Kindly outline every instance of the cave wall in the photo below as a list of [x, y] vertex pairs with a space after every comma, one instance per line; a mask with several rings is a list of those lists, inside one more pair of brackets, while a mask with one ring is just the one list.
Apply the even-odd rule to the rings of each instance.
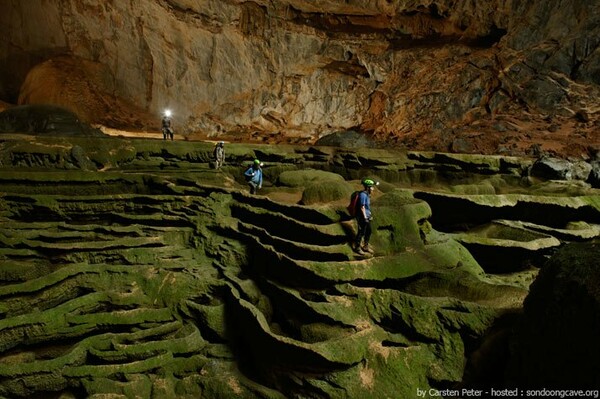
[[0, 6], [0, 66], [0, 100], [10, 103], [51, 102], [69, 107], [87, 120], [114, 126], [146, 128], [156, 123], [156, 116], [165, 108], [173, 109], [180, 131], [217, 135], [224, 132], [264, 132], [303, 136], [318, 136], [339, 130], [354, 129], [382, 137], [414, 135], [425, 132], [464, 129], [502, 112], [521, 116], [524, 111], [566, 118], [577, 116], [594, 120], [598, 108], [600, 5], [582, 0], [517, 2], [509, 0], [474, 2], [466, 0], [338, 1], [311, 2], [300, 0], [277, 1], [147, 0], [94, 2], [86, 0], [32, 1], [4, 0]]

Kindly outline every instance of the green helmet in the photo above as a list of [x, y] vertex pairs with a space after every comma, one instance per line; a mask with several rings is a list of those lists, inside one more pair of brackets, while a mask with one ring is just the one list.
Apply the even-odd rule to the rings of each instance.
[[371, 179], [367, 178], [362, 181], [362, 185], [366, 187], [370, 187], [379, 185], [379, 182], [375, 181]]
[[256, 165], [260, 165], [262, 163], [257, 159], [255, 159], [253, 163]]

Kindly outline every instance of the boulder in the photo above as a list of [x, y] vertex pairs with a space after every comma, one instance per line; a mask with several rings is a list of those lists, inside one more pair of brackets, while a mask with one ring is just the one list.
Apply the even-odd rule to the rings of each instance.
[[544, 157], [537, 160], [532, 166], [530, 170], [530, 175], [532, 176], [550, 180], [552, 179], [563, 180], [570, 180], [572, 177], [572, 166], [570, 162], [566, 160], [557, 158]]
[[556, 158], [546, 157], [542, 157], [533, 164], [530, 170], [530, 175], [536, 177], [545, 179], [568, 180], [579, 180], [586, 181], [588, 178], [592, 170], [592, 165], [583, 161], [571, 162], [567, 160]]
[[511, 360], [508, 372], [510, 386], [545, 388], [574, 388], [581, 389], [597, 387], [600, 364], [600, 293], [600, 269], [597, 264], [600, 254], [600, 243], [596, 242], [571, 244], [561, 249], [548, 261], [531, 287], [530, 293], [524, 302], [524, 313], [520, 324], [514, 334], [511, 349]]
[[572, 175], [573, 179], [584, 181], [586, 181], [588, 178], [592, 170], [592, 165], [584, 161], [577, 161], [572, 164]]

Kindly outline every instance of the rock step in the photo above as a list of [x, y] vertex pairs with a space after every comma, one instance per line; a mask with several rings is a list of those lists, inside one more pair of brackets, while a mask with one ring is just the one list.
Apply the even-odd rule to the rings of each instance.
[[590, 224], [583, 222], [575, 222], [567, 226], [572, 228], [565, 229], [553, 228], [538, 224], [518, 221], [501, 220], [497, 220], [493, 222], [509, 226], [523, 228], [531, 231], [550, 235], [564, 241], [585, 241], [600, 237], [600, 224]]
[[460, 272], [476, 275], [482, 271], [475, 261], [465, 262], [465, 256], [466, 250], [455, 241], [449, 241], [425, 246], [422, 250], [415, 252], [406, 252], [384, 257], [377, 257], [332, 262], [299, 260], [277, 251], [272, 245], [264, 245], [256, 235], [238, 233], [240, 240], [251, 243], [252, 263], [248, 265], [249, 271], [257, 279], [267, 279], [276, 281], [291, 287], [298, 287], [320, 289], [331, 287], [337, 284], [349, 283], [364, 286], [390, 286], [395, 281], [401, 281], [412, 278], [417, 275], [447, 271]]
[[461, 233], [452, 234], [454, 238], [466, 247], [487, 273], [499, 273], [503, 274], [530, 269], [534, 265], [540, 267], [545, 263], [546, 257], [551, 255], [562, 244], [558, 239], [548, 234], [526, 228], [521, 224], [508, 221], [492, 221], [492, 222]]
[[232, 303], [235, 307], [236, 322], [244, 327], [244, 341], [253, 347], [252, 351], [267, 351], [272, 354], [270, 358], [270, 364], [280, 367], [285, 366], [292, 367], [297, 370], [334, 370], [354, 365], [362, 361], [366, 356], [369, 350], [369, 342], [373, 337], [369, 334], [358, 332], [336, 340], [328, 340], [324, 342], [311, 344], [278, 334], [273, 332], [263, 314], [251, 303], [241, 298], [237, 290], [231, 288]]
[[[35, 352], [25, 352], [20, 358], [12, 359], [7, 363], [0, 365], [0, 376], [9, 381], [4, 388], [13, 388], [11, 392], [19, 392], [24, 396], [31, 392], [42, 391], [50, 384], [54, 387], [68, 388], [67, 377], [84, 377], [91, 381], [102, 380], [109, 384], [118, 380], [121, 375], [126, 374], [130, 376], [143, 374], [154, 369], [159, 369], [180, 375], [190, 369], [199, 370], [208, 360], [203, 352], [207, 344], [202, 338], [194, 325], [174, 321], [151, 327], [139, 326], [135, 332], [114, 332], [95, 335], [83, 339], [61, 354], [50, 359], [45, 356], [37, 360]], [[111, 347], [118, 348], [123, 357], [111, 358]], [[19, 386], [11, 381], [18, 381], [26, 385]], [[61, 370], [58, 376], [56, 370]]]
[[[145, 323], [162, 323], [174, 320], [170, 309], [166, 308], [151, 309], [140, 307], [133, 309], [119, 309], [118, 303], [112, 303], [110, 296], [105, 293], [91, 293], [70, 300], [46, 310], [39, 312], [32, 312], [0, 320], [0, 350], [4, 351], [22, 345], [30, 345], [42, 342], [47, 342], [58, 336], [71, 339], [85, 336], [102, 329], [115, 329], [132, 327]], [[112, 311], [106, 312], [102, 311], [104, 304], [111, 303]], [[131, 303], [127, 306], [132, 306], [136, 303]]]
[[348, 244], [343, 244], [324, 246], [305, 244], [292, 241], [273, 236], [266, 230], [255, 226], [239, 222], [238, 227], [239, 232], [247, 234], [258, 238], [261, 244], [272, 246], [277, 252], [284, 253], [291, 258], [297, 260], [304, 260], [328, 262], [335, 262], [348, 261], [353, 258], [352, 252]]
[[186, 211], [185, 208], [194, 203], [194, 199], [176, 196], [111, 195], [103, 196], [84, 196], [75, 198], [62, 196], [32, 196], [4, 196], [5, 206], [16, 211], [11, 214], [3, 216], [18, 222], [41, 223], [48, 222], [63, 222], [67, 221], [72, 224], [91, 224], [106, 225], [119, 224], [123, 226], [134, 224], [169, 227], [194, 227], [188, 216], [195, 213], [191, 211]]
[[285, 215], [260, 208], [256, 208], [243, 204], [234, 203], [231, 207], [232, 216], [238, 219], [245, 224], [250, 224], [263, 229], [273, 236], [285, 239], [285, 240], [320, 246], [338, 245], [348, 242], [348, 238], [342, 228], [339, 224], [317, 225], [298, 221]]
[[600, 196], [563, 197], [551, 196], [534, 196], [518, 194], [492, 195], [458, 195], [418, 191], [414, 193], [414, 197], [426, 201], [432, 209], [432, 216], [431, 221], [434, 227], [444, 229], [449, 226], [460, 225], [480, 225], [498, 219], [518, 220], [558, 228], [563, 228], [570, 222], [584, 221], [589, 223], [600, 224]]
[[273, 201], [267, 197], [261, 196], [254, 196], [238, 191], [231, 190], [232, 198], [241, 204], [247, 205], [250, 207], [264, 209], [272, 213], [282, 214], [290, 218], [306, 224], [319, 225], [329, 225], [336, 222], [339, 218], [334, 215], [327, 215], [313, 208], [305, 206], [285, 204]]

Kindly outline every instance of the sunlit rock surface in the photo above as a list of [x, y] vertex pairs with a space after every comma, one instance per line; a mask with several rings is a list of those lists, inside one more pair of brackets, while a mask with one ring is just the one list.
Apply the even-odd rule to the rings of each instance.
[[[251, 398], [315, 397], [319, 398], [414, 397], [417, 389], [456, 387], [483, 381], [476, 365], [505, 365], [489, 352], [506, 352], [506, 340], [489, 340], [490, 331], [505, 331], [517, 315], [546, 253], [531, 257], [528, 267], [501, 274], [483, 269], [476, 256], [450, 234], [451, 225], [435, 217], [445, 211], [435, 203], [442, 196], [455, 207], [470, 202], [478, 218], [464, 214], [464, 227], [496, 218], [499, 210], [516, 224], [525, 213], [520, 207], [552, 206], [561, 216], [561, 225], [549, 215], [548, 220], [523, 220], [522, 230], [537, 226], [543, 236], [570, 229], [592, 230], [598, 222], [598, 189], [581, 187], [578, 194], [527, 195], [530, 159], [410, 153], [381, 150], [352, 151], [327, 147], [227, 145], [227, 161], [220, 172], [211, 168], [212, 143], [175, 141], [37, 136], [5, 137], [0, 148], [0, 298], [0, 393], [7, 397], [40, 397], [64, 394], [78, 397], [211, 398], [237, 396]], [[356, 227], [345, 212], [347, 197], [336, 200], [322, 191], [309, 206], [298, 204], [314, 184], [343, 183], [355, 189], [364, 175], [382, 180], [373, 200], [375, 257], [355, 255], [348, 244]], [[241, 173], [256, 156], [264, 162], [265, 182], [259, 196], [249, 196]], [[465, 186], [489, 184], [490, 175], [504, 194], [471, 195]], [[78, 167], [72, 155], [75, 147], [95, 168]], [[556, 237], [560, 244], [570, 241], [569, 234]], [[451, 191], [461, 185], [462, 197]]]
[[441, 151], [514, 154], [543, 152], [589, 158], [591, 147], [598, 149], [600, 54], [598, 48], [600, 9], [599, 3], [581, 0], [491, 1], [320, 1], [318, 6], [305, 0], [265, 1], [191, 1], [187, 0], [110, 2], [98, 3], [76, 0], [58, 2], [6, 0], [0, 4], [0, 59], [5, 67], [0, 78], [0, 100], [15, 104], [52, 103], [70, 108], [87, 121], [137, 130], [158, 129], [159, 114], [167, 107], [174, 111], [177, 131], [189, 136], [225, 136], [256, 140], [311, 143], [329, 133], [355, 131], [390, 144]]

